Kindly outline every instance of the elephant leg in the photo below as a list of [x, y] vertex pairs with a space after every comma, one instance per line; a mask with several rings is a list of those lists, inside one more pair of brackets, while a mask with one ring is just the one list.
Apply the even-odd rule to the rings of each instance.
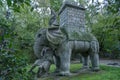
[[89, 69], [89, 57], [87, 56], [83, 56], [82, 59], [83, 65], [83, 69]]
[[90, 54], [90, 57], [92, 66], [92, 70], [95, 71], [99, 71], [99, 60], [98, 49], [99, 51], [98, 47], [99, 47], [97, 43], [96, 42], [92, 42]]
[[97, 53], [92, 54], [90, 55], [92, 67], [93, 72], [94, 71], [98, 71], [99, 69], [99, 57]]
[[67, 45], [63, 46], [63, 47], [59, 49], [60, 59], [61, 64], [60, 65], [60, 71], [59, 75], [64, 76], [70, 75], [70, 62], [71, 54], [71, 50], [70, 46], [65, 46]]
[[71, 51], [66, 51], [68, 52], [63, 52], [60, 57], [61, 57], [60, 61], [61, 59], [60, 71], [61, 69], [60, 74], [63, 75], [69, 75], [70, 73], [70, 63]]
[[56, 55], [54, 56], [55, 60], [55, 62], [54, 60], [56, 67], [56, 69], [54, 73], [59, 73], [60, 71], [60, 57]]

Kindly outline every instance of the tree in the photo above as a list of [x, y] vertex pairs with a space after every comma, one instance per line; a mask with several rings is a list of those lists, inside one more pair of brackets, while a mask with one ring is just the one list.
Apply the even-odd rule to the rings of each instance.
[[25, 79], [29, 80], [27, 79], [33, 79], [29, 77], [31, 76], [26, 73], [26, 69], [24, 68], [27, 64], [27, 60], [25, 56], [22, 55], [24, 54], [19, 54], [20, 52], [20, 50], [16, 44], [19, 44], [17, 43], [16, 42], [17, 38], [18, 40], [17, 36], [18, 36], [15, 30], [16, 28], [15, 21], [15, 17], [13, 16], [13, 12], [11, 11], [10, 15], [7, 14], [9, 14], [7, 9], [6, 8], [7, 5], [6, 4], [0, 7], [0, 77], [5, 80], [10, 80], [12, 79], [17, 80], [21, 79], [25, 80]]
[[4, 6], [5, 3], [7, 8], [8, 7], [15, 11], [19, 12], [19, 10], [21, 6], [24, 7], [24, 4], [30, 5], [30, 0], [0, 0], [0, 5], [3, 6]]
[[[100, 51], [106, 53], [112, 53], [108, 55], [111, 55], [111, 57], [115, 58], [119, 57], [120, 52], [119, 54], [120, 49], [119, 46], [120, 48], [119, 44], [120, 44], [119, 36], [120, 32], [119, 34], [120, 27], [119, 24], [120, 26], [119, 22], [120, 20], [119, 11], [116, 12], [116, 10], [118, 10], [116, 6], [118, 5], [117, 3], [115, 7], [114, 1], [116, 0], [114, 0], [112, 4], [104, 3], [103, 2], [104, 6], [99, 9], [98, 8], [98, 13], [97, 11], [97, 14], [91, 16], [90, 15], [88, 19], [89, 21], [88, 23], [92, 24], [91, 25], [92, 31], [97, 37], [100, 43]], [[112, 8], [108, 7], [108, 6], [112, 6], [111, 7]], [[114, 6], [113, 6], [110, 5], [114, 4]], [[92, 8], [94, 9], [94, 8], [96, 9], [96, 7]], [[92, 19], [92, 21], [90, 20], [89, 19]], [[94, 11], [93, 15], [95, 13]], [[110, 0], [105, 0], [108, 1]], [[95, 10], [96, 12], [97, 10]], [[106, 55], [105, 53], [104, 55]]]

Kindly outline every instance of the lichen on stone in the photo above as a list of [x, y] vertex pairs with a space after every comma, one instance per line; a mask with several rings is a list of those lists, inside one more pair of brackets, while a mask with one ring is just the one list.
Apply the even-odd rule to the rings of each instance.
[[95, 38], [92, 34], [88, 32], [84, 32], [80, 31], [79, 32], [77, 31], [73, 31], [72, 33], [72, 31], [68, 33], [68, 36], [69, 40], [79, 40], [88, 41], [95, 40]]

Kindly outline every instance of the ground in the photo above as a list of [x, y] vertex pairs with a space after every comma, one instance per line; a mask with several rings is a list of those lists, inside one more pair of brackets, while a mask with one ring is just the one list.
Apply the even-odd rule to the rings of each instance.
[[[101, 59], [100, 60], [100, 65], [103, 65], [116, 67], [120, 67], [120, 60], [118, 59], [111, 59], [103, 58]], [[73, 61], [71, 62], [73, 63], [79, 63], [79, 60], [75, 60]]]
[[101, 65], [104, 65], [116, 67], [120, 67], [120, 60], [116, 59], [101, 59], [100, 62]]
[[[63, 76], [64, 77], [49, 75], [51, 76], [47, 76], [44, 78], [40, 78], [37, 80], [120, 80], [120, 67], [117, 67], [113, 65], [111, 66], [107, 65], [110, 63], [116, 63], [119, 61], [117, 60], [113, 60], [111, 61], [107, 59], [103, 59], [99, 61], [101, 62], [100, 69], [101, 69], [99, 72], [95, 72], [87, 71], [80, 73], [79, 74], [65, 77]], [[77, 63], [72, 63], [71, 66], [71, 70], [70, 68], [71, 72], [75, 73], [73, 72], [78, 71], [79, 71], [82, 66], [81, 64]], [[50, 73], [54, 71], [55, 67], [56, 66], [52, 65], [50, 71]]]

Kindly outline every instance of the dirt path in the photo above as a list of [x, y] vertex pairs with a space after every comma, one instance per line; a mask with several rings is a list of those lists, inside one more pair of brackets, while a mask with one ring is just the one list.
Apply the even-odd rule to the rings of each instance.
[[[120, 60], [114, 59], [100, 59], [100, 65], [103, 65], [116, 67], [120, 67]], [[72, 63], [79, 63], [81, 61], [77, 60], [76, 61], [72, 61]]]
[[116, 67], [120, 67], [120, 60], [112, 59], [100, 59], [100, 64], [103, 65], [111, 66]]

